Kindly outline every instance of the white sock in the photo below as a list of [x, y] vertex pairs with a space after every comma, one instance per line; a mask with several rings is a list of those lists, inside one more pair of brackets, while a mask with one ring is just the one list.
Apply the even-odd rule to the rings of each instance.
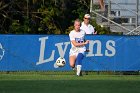
[[75, 73], [79, 76], [81, 71], [82, 65], [77, 65], [77, 73]]

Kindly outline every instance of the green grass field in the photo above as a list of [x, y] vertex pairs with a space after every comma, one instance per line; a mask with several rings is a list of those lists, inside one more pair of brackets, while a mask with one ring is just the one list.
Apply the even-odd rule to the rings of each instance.
[[93, 74], [85, 75], [81, 77], [76, 77], [78, 76], [73, 75], [73, 73], [69, 74], [69, 73], [62, 74], [60, 73], [56, 74], [58, 73], [52, 74], [43, 72], [41, 73], [10, 73], [8, 74], [4, 73], [0, 73], [0, 93], [140, 93], [140, 76], [138, 75], [101, 75]]

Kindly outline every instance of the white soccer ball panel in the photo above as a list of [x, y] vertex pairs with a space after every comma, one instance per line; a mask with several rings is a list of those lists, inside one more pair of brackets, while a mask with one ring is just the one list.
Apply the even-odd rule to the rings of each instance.
[[60, 67], [66, 66], [65, 65], [66, 63], [65, 58], [59, 57], [56, 61], [56, 65]]

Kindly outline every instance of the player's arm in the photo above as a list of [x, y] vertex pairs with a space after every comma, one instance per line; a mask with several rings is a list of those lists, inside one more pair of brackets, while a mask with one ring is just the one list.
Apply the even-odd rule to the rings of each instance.
[[86, 41], [82, 43], [78, 43], [74, 40], [71, 41], [72, 43], [75, 47], [84, 46], [89, 43], [89, 40], [86, 40]]
[[93, 34], [97, 34], [97, 33], [96, 29], [93, 33]]
[[[86, 52], [89, 52], [91, 50], [87, 49], [86, 48]], [[84, 41], [85, 42], [86, 42], [85, 38]]]
[[93, 31], [92, 29], [94, 35], [97, 34], [97, 31], [95, 27], [92, 27]]

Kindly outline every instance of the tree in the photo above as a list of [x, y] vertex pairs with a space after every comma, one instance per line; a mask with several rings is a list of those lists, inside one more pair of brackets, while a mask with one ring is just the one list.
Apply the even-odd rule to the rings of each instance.
[[[82, 20], [85, 13], [89, 13], [90, 0], [1, 0], [0, 3], [0, 33], [4, 33], [21, 34], [68, 34], [71, 29], [73, 29], [73, 21], [78, 18]], [[95, 25], [100, 34], [101, 34], [111, 33], [105, 30], [105, 28], [102, 28], [94, 22], [91, 23], [94, 25]]]

